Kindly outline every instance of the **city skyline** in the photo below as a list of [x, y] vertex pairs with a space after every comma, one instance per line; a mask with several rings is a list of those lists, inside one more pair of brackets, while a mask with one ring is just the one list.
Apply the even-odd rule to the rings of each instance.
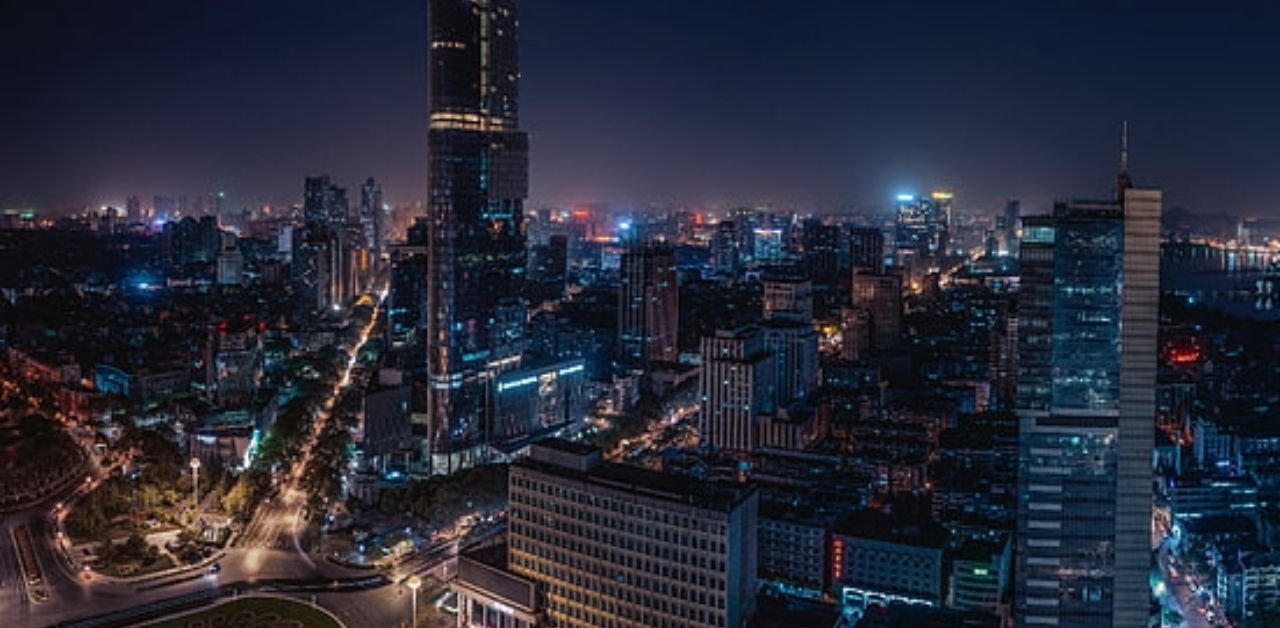
[[[1119, 120], [1132, 120], [1135, 166], [1154, 181], [1194, 181], [1169, 192], [1166, 206], [1275, 218], [1266, 195], [1273, 130], [1262, 123], [1280, 95], [1268, 82], [1251, 81], [1276, 45], [1261, 27], [1269, 10], [1197, 12], [1145, 2], [1121, 7], [1019, 7], [998, 15], [930, 3], [911, 9], [821, 4], [813, 36], [792, 39], [777, 23], [799, 27], [801, 19], [767, 3], [726, 15], [711, 2], [681, 9], [682, 20], [669, 20], [673, 5], [623, 7], [569, 1], [526, 10], [524, 71], [534, 78], [525, 96], [525, 126], [532, 135], [530, 207], [598, 201], [617, 204], [758, 205], [824, 211], [891, 206], [893, 195], [952, 188], [962, 210], [996, 211], [1007, 198], [1021, 198], [1028, 211], [1047, 211], [1067, 194], [1106, 193], [1108, 181], [1091, 165], [1112, 153]], [[83, 7], [73, 12], [13, 6], [5, 39], [12, 70], [2, 117], [13, 126], [0, 177], [0, 206], [68, 210], [140, 196], [228, 192], [233, 207], [296, 202], [300, 175], [326, 173], [353, 185], [371, 175], [385, 183], [388, 199], [399, 204], [426, 199], [424, 2], [355, 9], [343, 3], [168, 7], [143, 1], [127, 8]], [[1074, 38], [1091, 46], [1058, 45]]]
[[[126, 6], [26, 6], [0, 18], [0, 55], [12, 51], [20, 89], [0, 113], [16, 130], [0, 176], [0, 617], [13, 627], [295, 624], [309, 628], [894, 628], [906, 626], [1256, 628], [1280, 622], [1280, 220], [1185, 210], [1191, 202], [1266, 204], [1269, 129], [1232, 135], [1277, 89], [1229, 81], [1264, 69], [1261, 17], [1219, 8], [1198, 14], [1142, 2], [1117, 6], [1035, 3], [988, 12], [969, 5], [860, 6], [854, 3], [424, 0], [365, 7], [337, 0], [195, 3], [136, 0]], [[6, 206], [5, 193], [77, 195], [95, 185], [154, 185], [157, 176], [184, 187], [130, 190], [126, 199], [65, 214]], [[283, 195], [260, 207], [236, 195]]]

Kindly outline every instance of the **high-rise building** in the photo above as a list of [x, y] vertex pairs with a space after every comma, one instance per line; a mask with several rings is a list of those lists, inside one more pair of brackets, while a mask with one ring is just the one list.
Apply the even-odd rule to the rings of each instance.
[[239, 249], [237, 237], [232, 232], [220, 232], [220, 245], [216, 260], [216, 282], [220, 285], [241, 285], [244, 269], [244, 255]]
[[863, 272], [855, 272], [852, 283], [852, 295], [853, 307], [867, 310], [870, 327], [869, 332], [871, 347], [874, 351], [886, 351], [897, 347], [900, 341], [902, 310], [902, 277], [896, 274], [875, 274]]
[[370, 176], [362, 186], [359, 220], [364, 239], [364, 245], [376, 257], [381, 254], [383, 246], [383, 235], [382, 218], [383, 210], [382, 187]]
[[714, 273], [730, 277], [735, 277], [740, 267], [741, 257], [741, 243], [736, 225], [733, 221], [721, 221], [712, 237], [712, 262]]
[[547, 243], [532, 245], [530, 255], [529, 284], [530, 302], [535, 303], [545, 301], [557, 302], [564, 297], [568, 276], [568, 258], [569, 244], [568, 237], [563, 234], [554, 234], [547, 238]]
[[[426, 295], [426, 285], [428, 225], [425, 219], [419, 219], [408, 230], [405, 244], [391, 247], [391, 277], [387, 308], [388, 324], [387, 328], [392, 348], [413, 346], [423, 340], [427, 324]], [[416, 370], [420, 363], [425, 366], [425, 351], [419, 360], [416, 356], [406, 356], [410, 364], [403, 365], [410, 370]]]
[[137, 195], [132, 195], [127, 198], [125, 216], [129, 223], [135, 223], [142, 222], [144, 217], [142, 211], [141, 199]]
[[722, 330], [702, 339], [702, 369], [700, 377], [700, 396], [701, 400], [700, 423], [701, 444], [705, 447], [738, 451], [750, 451], [756, 448], [758, 441], [757, 416], [775, 412], [777, 370], [774, 355], [767, 349], [764, 332], [757, 326], [744, 326], [731, 330]]
[[756, 600], [758, 493], [748, 485], [695, 482], [661, 473], [602, 461], [600, 451], [580, 443], [552, 440], [533, 444], [530, 455], [513, 464], [510, 471], [509, 570], [542, 589], [543, 610], [550, 625], [575, 628], [602, 626], [670, 626], [743, 627]]
[[765, 320], [789, 320], [809, 324], [813, 318], [813, 307], [812, 282], [805, 278], [778, 274], [766, 276], [763, 282], [763, 314]]
[[162, 248], [167, 262], [176, 266], [214, 262], [220, 250], [221, 232], [214, 216], [202, 216], [198, 220], [190, 216], [185, 216], [179, 220], [166, 223], [162, 233]]
[[346, 225], [349, 206], [345, 189], [332, 184], [327, 174], [314, 177], [306, 177], [304, 183], [304, 203], [303, 207], [304, 221], [308, 224], [325, 224], [335, 230], [340, 230]]
[[313, 315], [322, 314], [334, 307], [341, 305], [342, 283], [342, 252], [338, 238], [328, 227], [322, 224], [312, 224], [292, 234], [291, 272], [294, 297], [300, 312]]
[[842, 335], [840, 358], [846, 361], [857, 361], [871, 355], [871, 327], [869, 310], [863, 308], [847, 307], [841, 309], [841, 337]]
[[304, 221], [309, 224], [315, 224], [327, 222], [328, 214], [328, 195], [331, 186], [327, 174], [316, 177], [306, 177], [304, 183], [304, 192], [303, 213]]
[[216, 217], [221, 217], [228, 211], [226, 193], [223, 191], [219, 191], [210, 195], [207, 207], [209, 212]]
[[953, 204], [954, 194], [948, 191], [935, 191], [930, 194], [930, 199], [933, 203], [939, 218], [942, 222], [941, 227], [940, 241], [938, 245], [940, 255], [948, 254], [951, 241], [951, 230], [954, 224], [954, 208]]
[[[946, 193], [942, 193], [942, 198], [901, 195], [897, 197], [897, 213], [895, 237], [895, 265], [909, 269], [923, 271], [936, 264], [940, 256], [945, 255], [948, 236], [948, 213], [952, 197]], [[946, 201], [945, 208], [939, 201]]]
[[622, 256], [620, 271], [621, 278], [618, 309], [618, 330], [619, 364], [631, 368], [645, 368], [649, 363], [657, 361], [675, 361], [678, 356], [678, 277], [674, 249], [669, 245], [658, 243], [632, 245]]
[[997, 229], [1001, 243], [1002, 254], [1017, 257], [1018, 235], [1020, 227], [1020, 202], [1016, 200], [1008, 200], [1003, 214], [997, 218]]
[[429, 3], [428, 69], [429, 105], [428, 143], [430, 240], [428, 250], [428, 407], [429, 416], [428, 445], [434, 470], [447, 473], [471, 465], [484, 454], [485, 426], [491, 414], [490, 389], [497, 374], [519, 365], [523, 351], [526, 307], [521, 297], [526, 263], [523, 202], [527, 195], [528, 141], [518, 124], [518, 18], [516, 0], [437, 0]]
[[774, 226], [761, 226], [755, 228], [752, 233], [753, 251], [752, 257], [754, 261], [763, 264], [776, 264], [782, 260], [784, 252], [784, 233], [781, 228]]
[[1014, 615], [1022, 626], [1147, 626], [1150, 597], [1152, 491], [1159, 284], [1159, 231], [1162, 196], [1160, 190], [1132, 188], [1123, 167], [1116, 200], [1057, 203], [1051, 216], [1023, 219], [1022, 274], [1018, 316], [1019, 374], [1017, 406], [1020, 419], [1020, 437], [1017, 581]]
[[802, 245], [805, 268], [814, 282], [821, 286], [832, 287], [834, 283], [840, 282], [840, 243], [841, 227], [837, 225], [827, 225], [817, 218], [809, 218], [802, 223]]
[[869, 227], [854, 227], [848, 231], [849, 267], [852, 271], [862, 270], [877, 274], [882, 273], [884, 268], [884, 234], [879, 228]]
[[804, 399], [817, 388], [819, 355], [817, 334], [810, 323], [784, 319], [766, 320], [762, 326], [764, 332], [766, 349], [773, 354], [775, 372], [775, 405], [780, 408]]

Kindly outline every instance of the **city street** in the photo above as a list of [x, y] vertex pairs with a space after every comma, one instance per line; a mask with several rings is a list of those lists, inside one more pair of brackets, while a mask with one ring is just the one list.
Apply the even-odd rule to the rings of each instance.
[[[253, 584], [277, 580], [320, 581], [368, 577], [371, 572], [348, 569], [313, 559], [302, 546], [297, 533], [305, 524], [306, 495], [298, 486], [310, 458], [315, 439], [330, 418], [335, 399], [350, 382], [356, 359], [375, 326], [381, 302], [380, 298], [369, 323], [362, 331], [359, 342], [349, 350], [346, 370], [314, 419], [303, 453], [288, 475], [277, 496], [261, 504], [242, 534], [218, 561], [218, 574], [200, 566], [154, 579], [128, 583], [111, 581], [80, 572], [59, 545], [54, 519], [59, 506], [83, 486], [71, 486], [23, 510], [3, 515], [4, 533], [0, 539], [0, 615], [10, 628], [43, 626], [106, 613], [238, 583]], [[38, 601], [28, 594], [11, 531], [24, 525], [29, 529], [38, 562], [44, 574], [41, 589], [48, 599]], [[351, 606], [350, 595], [386, 595], [371, 592], [329, 594], [325, 602], [336, 607]], [[376, 617], [369, 623], [351, 625], [382, 626], [384, 617]], [[431, 568], [450, 557], [443, 555], [421, 569]], [[109, 471], [95, 467], [95, 479], [102, 479]]]

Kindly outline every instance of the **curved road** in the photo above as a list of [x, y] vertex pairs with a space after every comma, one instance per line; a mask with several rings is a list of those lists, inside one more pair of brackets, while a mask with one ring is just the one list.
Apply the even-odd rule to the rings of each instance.
[[[59, 501], [70, 498], [77, 487], [67, 488], [21, 511], [0, 516], [4, 534], [0, 534], [0, 617], [8, 628], [40, 627], [105, 614], [202, 591], [211, 593], [223, 586], [244, 583], [248, 586], [271, 580], [312, 580], [317, 582], [370, 576], [370, 572], [349, 569], [311, 559], [297, 537], [302, 525], [307, 495], [298, 487], [316, 437], [329, 419], [336, 396], [349, 384], [356, 358], [375, 327], [384, 296], [380, 295], [369, 324], [362, 332], [360, 340], [349, 352], [349, 361], [343, 377], [313, 422], [313, 429], [300, 460], [295, 465], [276, 498], [263, 503], [236, 543], [218, 562], [220, 570], [215, 574], [203, 569], [193, 569], [152, 580], [136, 582], [121, 582], [82, 575], [57, 542], [54, 518]], [[319, 601], [353, 627], [395, 625], [396, 617], [408, 618], [408, 600], [400, 584], [363, 591], [320, 594]], [[47, 600], [35, 601], [27, 594], [9, 530], [24, 525], [30, 527], [37, 557], [43, 571]], [[424, 573], [453, 558], [443, 555], [436, 562], [420, 565]], [[346, 610], [354, 606], [370, 609], [353, 616]]]

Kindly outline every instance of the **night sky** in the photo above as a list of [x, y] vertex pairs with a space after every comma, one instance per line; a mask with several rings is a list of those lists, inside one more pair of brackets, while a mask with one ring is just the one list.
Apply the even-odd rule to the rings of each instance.
[[[525, 0], [522, 5], [522, 124], [532, 137], [532, 206], [587, 201], [619, 203], [760, 203], [819, 210], [886, 205], [894, 194], [944, 186], [956, 189], [961, 208], [994, 209], [1011, 196], [1042, 209], [1055, 197], [1107, 195], [1117, 167], [1120, 120], [1131, 120], [1132, 168], [1137, 183], [1165, 187], [1168, 203], [1198, 211], [1280, 216], [1273, 198], [1280, 168], [1280, 39], [1274, 32], [1280, 10], [1261, 3], [1119, 2], [866, 2], [850, 0]], [[390, 201], [410, 201], [425, 196], [425, 0], [5, 0], [0, 9], [0, 207], [53, 207], [122, 202], [127, 193], [183, 195], [225, 189], [235, 205], [298, 202], [304, 174], [326, 172], [353, 188], [368, 174], [383, 180]]]

